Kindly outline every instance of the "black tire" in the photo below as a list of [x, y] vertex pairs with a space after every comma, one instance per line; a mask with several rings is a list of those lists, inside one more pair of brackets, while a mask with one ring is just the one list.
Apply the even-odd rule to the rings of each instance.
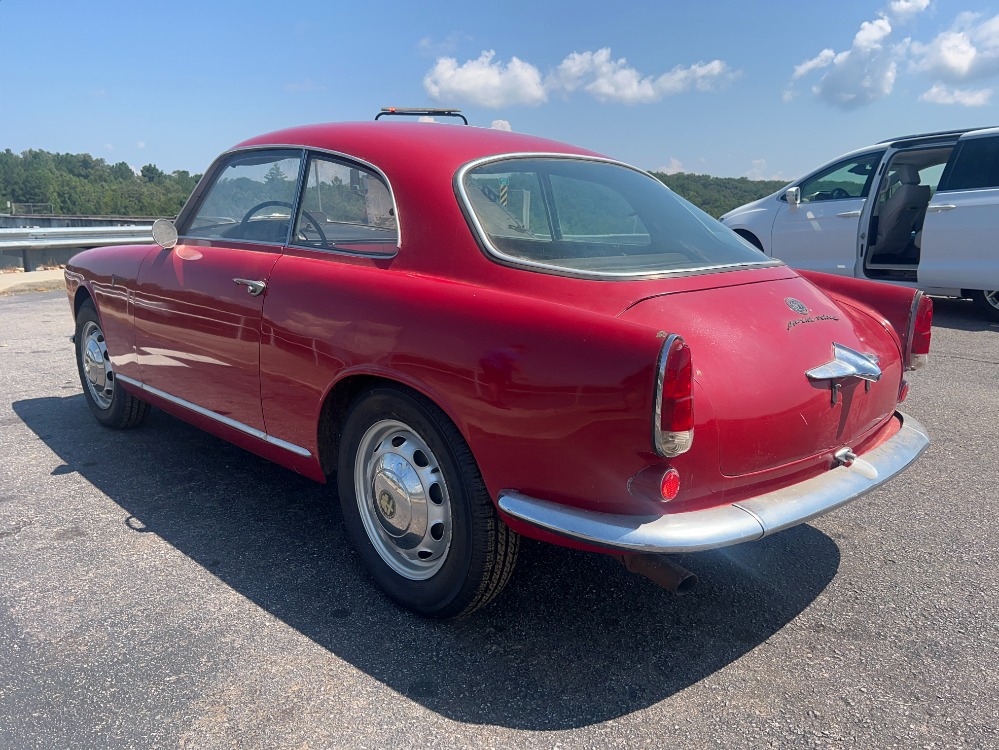
[[993, 321], [999, 321], [999, 291], [987, 291], [975, 290], [968, 293], [978, 311], [985, 317]]
[[742, 229], [738, 229], [734, 232], [761, 251], [765, 251], [761, 242], [756, 236], [750, 232]]
[[135, 427], [142, 423], [149, 410], [148, 404], [126, 392], [116, 380], [109, 360], [101, 322], [92, 301], [88, 300], [81, 306], [76, 319], [75, 347], [78, 370], [85, 398], [92, 414], [99, 423], [109, 428], [124, 429]]
[[378, 585], [401, 606], [426, 617], [445, 618], [467, 614], [492, 601], [502, 590], [513, 573], [520, 537], [499, 519], [468, 446], [455, 426], [439, 408], [419, 395], [385, 385], [359, 395], [347, 412], [340, 442], [338, 464], [338, 491], [346, 528], [364, 564]]

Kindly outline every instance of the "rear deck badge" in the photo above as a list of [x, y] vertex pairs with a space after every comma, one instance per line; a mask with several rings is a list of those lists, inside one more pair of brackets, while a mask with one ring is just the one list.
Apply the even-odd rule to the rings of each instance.
[[786, 304], [792, 311], [805, 316], [809, 311], [808, 307], [800, 301], [794, 298], [789, 297], [784, 300]]

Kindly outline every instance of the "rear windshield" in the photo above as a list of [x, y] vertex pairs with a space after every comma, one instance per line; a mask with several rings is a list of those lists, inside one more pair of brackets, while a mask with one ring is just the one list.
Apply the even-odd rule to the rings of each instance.
[[666, 188], [661, 182], [635, 169], [613, 163], [572, 158], [520, 157], [493, 161], [466, 169], [461, 178], [461, 188], [489, 251], [506, 260], [550, 270], [592, 276], [640, 276], [747, 265], [769, 265], [778, 264], [704, 212]]

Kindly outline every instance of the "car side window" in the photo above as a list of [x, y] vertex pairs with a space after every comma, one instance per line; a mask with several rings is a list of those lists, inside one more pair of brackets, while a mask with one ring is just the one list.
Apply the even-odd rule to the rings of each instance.
[[398, 225], [393, 198], [387, 186], [379, 175], [358, 165], [322, 156], [313, 156], [308, 163], [301, 200], [291, 244], [325, 250], [346, 250], [359, 252], [394, 253], [398, 244]]
[[193, 218], [181, 233], [184, 237], [211, 239], [225, 239], [283, 244], [287, 241], [297, 187], [299, 170], [302, 159], [300, 152], [278, 151], [235, 153], [217, 174], [204, 196]]
[[961, 143], [954, 162], [942, 179], [939, 191], [951, 191], [999, 187], [999, 137], [984, 137], [970, 139]]
[[853, 158], [839, 163], [803, 181], [800, 186], [802, 203], [866, 197], [875, 172], [884, 152], [882, 151]]

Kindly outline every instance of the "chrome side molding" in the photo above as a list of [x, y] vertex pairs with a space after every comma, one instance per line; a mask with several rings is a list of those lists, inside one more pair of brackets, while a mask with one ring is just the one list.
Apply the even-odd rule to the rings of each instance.
[[311, 457], [311, 452], [307, 449], [275, 437], [255, 428], [212, 411], [126, 376], [118, 374], [117, 379], [140, 391], [146, 392], [232, 428], [251, 436], [300, 456]]

